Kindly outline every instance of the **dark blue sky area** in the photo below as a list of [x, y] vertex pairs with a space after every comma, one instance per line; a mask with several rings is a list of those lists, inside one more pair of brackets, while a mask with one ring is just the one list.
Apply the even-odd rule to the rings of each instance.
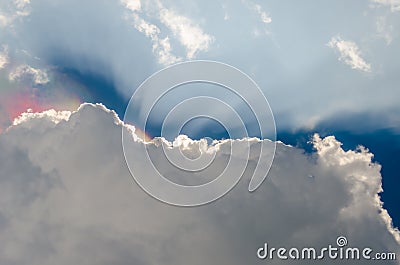
[[110, 109], [116, 111], [121, 119], [123, 119], [123, 115], [126, 107], [128, 103], [129, 99], [124, 98], [121, 94], [118, 93], [114, 85], [113, 81], [99, 74], [87, 72], [84, 73], [76, 69], [72, 68], [65, 68], [65, 67], [60, 70], [61, 73], [66, 75], [72, 80], [77, 82], [88, 89], [85, 91], [81, 91], [79, 96], [83, 102], [96, 103], [101, 103], [105, 105]]

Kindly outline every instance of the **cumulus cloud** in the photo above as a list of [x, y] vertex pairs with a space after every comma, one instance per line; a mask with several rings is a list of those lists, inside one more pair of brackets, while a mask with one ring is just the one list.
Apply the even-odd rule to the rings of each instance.
[[[241, 182], [227, 195], [214, 203], [202, 207], [184, 208], [169, 206], [151, 198], [133, 181], [125, 164], [121, 144], [121, 130], [128, 130], [113, 112], [100, 105], [85, 104], [77, 111], [62, 115], [52, 111], [40, 114], [26, 114], [22, 120], [0, 135], [0, 234], [2, 241], [0, 260], [1, 264], [61, 264], [253, 264], [257, 263], [256, 250], [266, 242], [273, 246], [309, 246], [322, 247], [334, 243], [338, 235], [346, 235], [351, 246], [370, 247], [377, 251], [391, 251], [399, 254], [399, 232], [392, 227], [390, 217], [384, 209], [378, 195], [381, 190], [380, 166], [371, 161], [372, 155], [367, 150], [345, 151], [334, 137], [314, 138], [315, 155], [307, 155], [299, 149], [278, 142], [275, 161], [268, 178], [264, 184], [252, 194], [247, 191], [248, 182], [257, 157], [252, 157]], [[168, 152], [181, 147], [186, 150], [205, 148], [204, 144], [182, 137], [171, 143], [158, 139], [146, 144], [153, 155], [170, 175], [183, 177], [182, 172], [162, 163], [163, 143], [171, 146]], [[215, 143], [217, 169], [225, 164], [230, 141], [240, 144], [236, 139]], [[140, 139], [132, 137], [132, 150], [133, 155], [143, 143]], [[141, 165], [144, 153], [136, 153], [137, 163]], [[232, 155], [233, 160], [244, 158], [240, 152]], [[256, 150], [260, 141], [251, 141], [252, 148]], [[269, 264], [279, 264], [279, 260], [268, 260]], [[332, 264], [331, 260], [321, 260], [321, 263]], [[295, 264], [308, 264], [308, 261], [300, 261]]]
[[32, 110], [28, 110], [28, 111], [23, 113], [13, 120], [13, 124], [14, 126], [19, 125], [23, 126], [24, 123], [32, 119], [40, 119], [49, 120], [55, 124], [57, 124], [61, 121], [68, 121], [71, 114], [71, 111], [57, 111], [53, 109], [37, 113], [33, 112]]
[[14, 82], [15, 81], [19, 81], [29, 79], [35, 85], [41, 85], [45, 84], [49, 82], [49, 79], [47, 74], [46, 71], [32, 67], [28, 65], [19, 65], [18, 67], [11, 72], [10, 72], [9, 76], [9, 80]]
[[369, 72], [371, 71], [371, 65], [364, 60], [361, 55], [359, 48], [355, 42], [343, 40], [340, 36], [339, 36], [331, 38], [328, 44], [329, 47], [337, 50], [340, 54], [339, 60], [342, 61], [348, 65], [353, 69], [362, 70], [360, 71]]

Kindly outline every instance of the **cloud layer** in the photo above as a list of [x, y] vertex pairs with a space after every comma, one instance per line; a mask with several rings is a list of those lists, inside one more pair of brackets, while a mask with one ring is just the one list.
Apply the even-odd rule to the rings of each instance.
[[[100, 105], [84, 104], [75, 113], [65, 112], [27, 113], [12, 127], [0, 135], [0, 234], [2, 241], [0, 252], [0, 264], [97, 264], [257, 264], [256, 250], [266, 242], [275, 246], [326, 246], [335, 242], [337, 236], [346, 235], [351, 246], [370, 247], [377, 251], [391, 251], [399, 253], [399, 232], [393, 229], [389, 215], [382, 207], [378, 194], [381, 190], [380, 165], [371, 162], [372, 154], [362, 148], [357, 151], [345, 151], [334, 137], [314, 138], [315, 153], [311, 156], [296, 148], [278, 142], [276, 158], [267, 181], [255, 193], [248, 193], [247, 188], [250, 174], [256, 157], [252, 158], [241, 182], [227, 195], [214, 203], [202, 207], [188, 208], [172, 207], [153, 199], [140, 189], [132, 179], [124, 161], [121, 144], [121, 129], [127, 130], [113, 112]], [[175, 149], [184, 144], [186, 149], [195, 153], [200, 145], [186, 138], [175, 142]], [[163, 154], [159, 139], [148, 143], [155, 158], [162, 159]], [[215, 162], [219, 167], [224, 165], [226, 143], [220, 142]], [[173, 176], [182, 177], [177, 170], [170, 167]], [[144, 144], [137, 137], [132, 146]], [[143, 154], [138, 152], [137, 158], [140, 165]], [[233, 157], [239, 160], [242, 154], [237, 153]], [[327, 259], [321, 263], [332, 264]], [[257, 148], [257, 142], [253, 142], [253, 148]], [[268, 262], [274, 264], [279, 262], [274, 260]]]

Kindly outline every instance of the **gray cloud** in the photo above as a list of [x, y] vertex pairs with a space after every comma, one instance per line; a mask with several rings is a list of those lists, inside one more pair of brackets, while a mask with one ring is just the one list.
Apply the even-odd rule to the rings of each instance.
[[[85, 104], [76, 113], [50, 112], [40, 114], [28, 113], [15, 125], [0, 135], [0, 203], [0, 234], [3, 243], [0, 252], [0, 260], [2, 264], [194, 264], [257, 264], [256, 250], [266, 242], [275, 246], [326, 246], [334, 243], [338, 235], [346, 235], [351, 246], [370, 247], [377, 251], [393, 251], [399, 253], [399, 232], [393, 229], [389, 215], [382, 207], [378, 194], [381, 190], [380, 166], [371, 162], [372, 155], [365, 150], [345, 152], [333, 137], [321, 139], [316, 136], [313, 142], [317, 152], [310, 157], [301, 150], [278, 142], [276, 159], [266, 182], [252, 194], [247, 191], [253, 161], [240, 182], [226, 197], [206, 206], [191, 208], [172, 207], [155, 200], [142, 191], [132, 179], [124, 161], [121, 144], [121, 134], [122, 124], [113, 113], [103, 107]], [[153, 146], [154, 156], [161, 156], [161, 150], [155, 143], [148, 143]], [[216, 164], [223, 163], [222, 153], [216, 159]], [[274, 264], [280, 262], [273, 260], [267, 262]], [[329, 265], [333, 261], [320, 261]], [[241, 153], [233, 154], [240, 159]], [[139, 153], [138, 164], [143, 155]]]

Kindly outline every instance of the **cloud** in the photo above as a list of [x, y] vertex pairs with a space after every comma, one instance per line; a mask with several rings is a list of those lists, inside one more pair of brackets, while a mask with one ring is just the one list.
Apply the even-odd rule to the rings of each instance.
[[9, 20], [7, 16], [1, 13], [3, 12], [0, 10], [0, 27], [5, 27], [9, 22]]
[[203, 29], [197, 25], [190, 19], [182, 15], [177, 14], [174, 10], [161, 7], [160, 12], [160, 21], [168, 27], [172, 31], [173, 35], [177, 37], [181, 44], [185, 47], [186, 51], [186, 57], [190, 59], [194, 58], [197, 53], [201, 51], [207, 51], [209, 47], [215, 38], [205, 33], [204, 33]]
[[265, 27], [272, 22], [272, 20], [271, 16], [266, 12], [260, 4], [257, 4], [251, 1], [246, 0], [242, 0], [242, 2], [251, 12], [253, 17], [256, 14], [258, 25], [260, 21], [262, 23], [262, 27], [257, 27], [253, 28], [252, 32], [253, 36], [258, 37], [265, 34], [270, 36], [270, 31]]
[[[247, 191], [251, 170], [258, 157], [251, 157], [249, 166], [240, 182], [228, 195], [213, 203], [202, 207], [184, 208], [169, 206], [151, 198], [132, 180], [123, 157], [121, 143], [121, 129], [127, 130], [114, 113], [101, 105], [84, 104], [77, 111], [61, 115], [52, 111], [40, 114], [27, 113], [21, 121], [0, 134], [0, 232], [2, 243], [0, 251], [0, 263], [25, 265], [70, 264], [251, 264], [257, 263], [256, 251], [267, 241], [272, 247], [313, 246], [317, 247], [333, 244], [339, 235], [347, 236], [350, 246], [368, 246], [377, 251], [399, 252], [399, 232], [392, 227], [390, 217], [382, 206], [378, 194], [381, 190], [380, 166], [371, 161], [373, 155], [363, 148], [357, 151], [345, 151], [334, 137], [314, 138], [315, 153], [311, 156], [296, 148], [278, 142], [275, 161], [268, 178], [259, 189], [252, 193]], [[185, 177], [184, 173], [164, 163], [162, 144], [169, 144], [159, 138], [146, 144], [158, 166], [172, 177]], [[224, 167], [229, 151], [228, 147], [232, 140], [216, 143], [216, 170]], [[195, 153], [196, 149], [205, 146], [186, 138], [179, 138], [167, 152], [171, 152], [182, 145], [184, 150]], [[140, 166], [145, 156], [137, 151], [144, 142], [132, 138], [132, 153], [136, 154], [137, 162]], [[234, 162], [244, 157], [240, 151], [232, 156]], [[191, 177], [200, 179], [212, 176], [200, 174]], [[252, 148], [257, 149], [259, 142], [251, 140]], [[272, 264], [279, 264], [279, 260], [268, 260]], [[321, 263], [331, 264], [331, 260], [322, 260]], [[295, 264], [308, 264], [308, 261], [300, 261]], [[236, 144], [248, 144], [235, 140]]]
[[369, 72], [371, 71], [371, 65], [364, 60], [361, 56], [361, 53], [358, 47], [355, 42], [349, 41], [344, 40], [339, 36], [335, 37], [332, 37], [328, 44], [329, 47], [337, 50], [340, 54], [339, 60], [342, 61], [348, 65], [353, 69], [362, 70], [360, 71]]
[[378, 4], [383, 6], [387, 6], [390, 7], [392, 12], [399, 12], [400, 10], [400, 1], [398, 0], [371, 0], [372, 3]]
[[227, 9], [227, 5], [226, 3], [222, 3], [221, 6], [224, 14], [223, 19], [226, 21], [230, 19], [230, 17]]
[[14, 2], [13, 0], [14, 4], [16, 7], [17, 8], [21, 10], [25, 8], [30, 4], [30, 0], [14, 0]]
[[27, 78], [32, 81], [34, 85], [43, 85], [49, 82], [49, 79], [47, 74], [46, 71], [40, 69], [34, 68], [28, 65], [19, 65], [18, 67], [11, 72], [10, 72], [9, 76], [9, 80], [13, 82], [23, 80]]
[[385, 40], [386, 44], [389, 45], [392, 43], [393, 39], [393, 25], [388, 25], [386, 16], [381, 16], [376, 19], [376, 26], [377, 36]]
[[133, 12], [138, 11], [142, 10], [141, 9], [141, 4], [140, 0], [121, 0], [121, 3], [125, 5], [125, 7]]
[[9, 58], [8, 57], [8, 50], [7, 46], [3, 46], [2, 49], [2, 51], [0, 51], [0, 69], [3, 69], [8, 63]]
[[28, 16], [30, 13], [30, 0], [15, 0], [10, 2], [3, 10], [2, 6], [3, 7], [1, 3], [0, 4], [0, 28], [4, 28], [10, 26], [12, 27], [15, 20], [19, 18]]
[[55, 124], [57, 124], [62, 121], [68, 121], [71, 114], [71, 111], [57, 111], [53, 109], [52, 109], [37, 113], [30, 111], [22, 113], [21, 115], [14, 119], [13, 124], [13, 126], [21, 125], [22, 127], [25, 122], [26, 122], [33, 119], [38, 119], [49, 120]]
[[141, 5], [139, 1], [121, 1], [125, 6], [128, 10], [132, 11], [131, 17], [133, 18], [133, 25], [138, 31], [142, 33], [151, 40], [152, 44], [152, 49], [157, 58], [159, 63], [163, 65], [169, 65], [178, 62], [182, 60], [182, 58], [178, 57], [172, 53], [171, 43], [170, 45], [169, 37], [162, 38], [160, 28], [156, 25], [149, 22], [142, 18], [136, 11], [140, 11]]
[[[203, 29], [188, 17], [179, 14], [172, 9], [164, 7], [161, 2], [157, 1], [151, 4], [147, 2], [143, 9], [140, 1], [121, 0], [121, 2], [127, 9], [131, 11], [131, 16], [133, 19], [133, 24], [136, 29], [147, 37], [152, 41], [152, 45], [153, 51], [158, 59], [158, 62], [163, 65], [169, 65], [181, 61], [183, 58], [173, 54], [170, 39], [169, 32], [160, 30], [160, 26], [164, 25], [170, 30], [172, 37], [176, 38], [185, 49], [186, 53], [185, 57], [188, 59], [193, 59], [198, 52], [207, 51], [215, 38], [205, 33]], [[144, 18], [145, 16], [158, 21], [158, 25], [149, 22]]]
[[254, 3], [250, 1], [243, 1], [246, 5], [258, 15], [261, 22], [265, 24], [268, 24], [272, 22], [272, 18], [265, 12], [261, 6], [261, 5]]
[[182, 59], [172, 54], [171, 50], [171, 46], [168, 37], [164, 38], [163, 39], [159, 37], [160, 33], [160, 29], [155, 25], [148, 22], [143, 19], [141, 19], [138, 15], [134, 15], [134, 25], [136, 29], [144, 34], [151, 39], [152, 43], [152, 47], [153, 51], [157, 57], [160, 64], [167, 65], [175, 63], [180, 61]]

